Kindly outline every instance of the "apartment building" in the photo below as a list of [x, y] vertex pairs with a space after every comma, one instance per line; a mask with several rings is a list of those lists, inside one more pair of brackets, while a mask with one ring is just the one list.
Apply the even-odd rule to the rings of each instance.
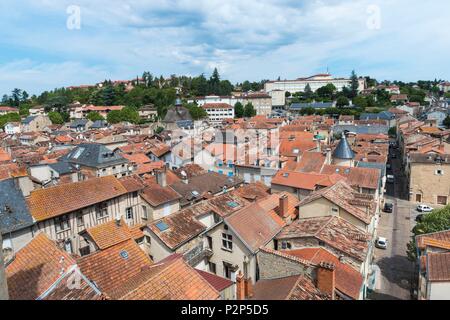
[[232, 119], [235, 117], [234, 106], [226, 103], [207, 103], [202, 106], [203, 109], [207, 112], [210, 122], [214, 124], [221, 124], [224, 120], [228, 119]]
[[[281, 90], [285, 92], [290, 92], [291, 94], [299, 92], [304, 92], [307, 86], [309, 85], [312, 91], [316, 91], [320, 88], [325, 86], [329, 84], [333, 84], [339, 92], [345, 87], [350, 88], [351, 84], [351, 79], [341, 78], [333, 78], [331, 74], [318, 74], [305, 78], [300, 78], [293, 80], [282, 80], [270, 81], [265, 84], [265, 92], [269, 93], [275, 90]], [[359, 86], [358, 91], [361, 91], [365, 89], [365, 80], [361, 77], [358, 81]]]

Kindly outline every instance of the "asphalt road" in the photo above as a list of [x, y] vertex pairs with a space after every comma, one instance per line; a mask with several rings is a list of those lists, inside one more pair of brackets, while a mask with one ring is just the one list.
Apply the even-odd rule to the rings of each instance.
[[382, 213], [377, 232], [379, 237], [384, 237], [388, 239], [388, 246], [387, 250], [376, 249], [374, 262], [380, 269], [381, 273], [378, 278], [375, 292], [370, 295], [368, 299], [381, 300], [409, 300], [411, 297], [411, 285], [414, 281], [414, 264], [406, 258], [407, 243], [411, 240], [412, 235], [411, 231], [415, 224], [415, 218], [418, 214], [415, 210], [415, 203], [411, 203], [406, 200], [408, 194], [406, 178], [401, 167], [399, 159], [392, 159], [392, 171], [395, 177], [395, 183], [387, 186], [386, 202], [394, 203], [394, 213]]

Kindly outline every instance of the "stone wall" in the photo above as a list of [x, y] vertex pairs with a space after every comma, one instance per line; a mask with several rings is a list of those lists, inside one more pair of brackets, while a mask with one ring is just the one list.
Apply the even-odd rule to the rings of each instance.
[[313, 278], [314, 268], [310, 266], [305, 265], [298, 261], [272, 253], [262, 250], [258, 252], [257, 256], [259, 271], [260, 280], [264, 280], [277, 279], [291, 276], [302, 275], [306, 275]]

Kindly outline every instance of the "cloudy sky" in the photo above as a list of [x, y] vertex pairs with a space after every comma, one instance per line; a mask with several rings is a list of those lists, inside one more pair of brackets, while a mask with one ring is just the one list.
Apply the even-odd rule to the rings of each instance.
[[35, 93], [57, 87], [94, 83], [107, 79], [130, 79], [147, 70], [157, 75], [184, 74], [188, 75], [209, 74], [217, 66], [223, 78], [229, 79], [234, 83], [249, 80], [297, 78], [328, 70], [335, 76], [348, 76], [353, 68], [360, 75], [369, 75], [380, 80], [393, 79], [408, 81], [421, 79], [450, 78], [450, 43], [448, 33], [450, 29], [450, 1], [445, 0], [239, 0], [0, 0], [0, 94], [7, 93], [16, 87]]

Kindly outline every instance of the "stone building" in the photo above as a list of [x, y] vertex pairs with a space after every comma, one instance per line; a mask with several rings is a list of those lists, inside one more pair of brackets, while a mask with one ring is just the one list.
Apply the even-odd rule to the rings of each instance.
[[420, 203], [446, 205], [450, 203], [450, 155], [446, 154], [442, 155], [434, 154], [429, 154], [411, 153], [408, 158], [407, 171], [409, 180], [410, 200]]

